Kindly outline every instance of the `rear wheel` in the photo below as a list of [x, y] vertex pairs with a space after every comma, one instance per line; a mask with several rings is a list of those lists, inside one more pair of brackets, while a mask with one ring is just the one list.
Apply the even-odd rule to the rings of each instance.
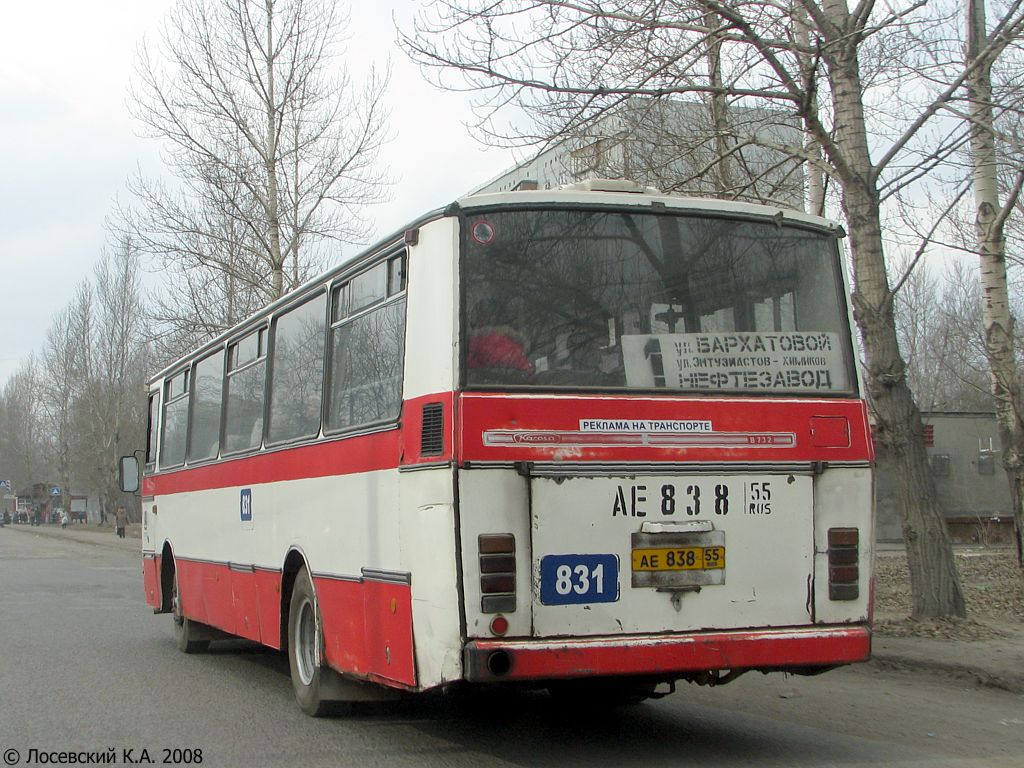
[[307, 570], [303, 568], [296, 576], [290, 602], [288, 622], [288, 653], [291, 678], [296, 699], [303, 712], [314, 717], [318, 717], [328, 713], [335, 702], [325, 696], [326, 678], [332, 672], [323, 665], [323, 644], [321, 624], [312, 584]]
[[173, 578], [172, 599], [172, 612], [175, 630], [176, 644], [179, 650], [185, 653], [190, 654], [202, 652], [208, 649], [211, 640], [199, 638], [200, 630], [197, 623], [185, 617], [182, 611], [181, 596], [177, 571], [175, 570]]

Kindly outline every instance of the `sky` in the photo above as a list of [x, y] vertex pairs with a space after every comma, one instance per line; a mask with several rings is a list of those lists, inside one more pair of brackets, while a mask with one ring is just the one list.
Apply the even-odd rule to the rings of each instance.
[[[128, 202], [126, 179], [139, 167], [149, 176], [161, 173], [158, 144], [140, 137], [127, 108], [127, 91], [134, 72], [136, 51], [143, 39], [155, 40], [173, 0], [52, 0], [46, 3], [4, 3], [4, 51], [0, 59], [0, 387], [30, 353], [42, 351], [50, 321], [72, 300], [76, 286], [87, 277], [108, 242], [105, 221], [117, 201]], [[396, 180], [391, 201], [372, 210], [378, 236], [385, 236], [422, 213], [444, 205], [511, 166], [517, 160], [509, 151], [482, 147], [465, 127], [472, 117], [466, 95], [435, 90], [396, 46], [393, 16], [405, 27], [420, 4], [419, 0], [378, 0], [352, 3], [346, 56], [355, 61], [392, 65], [392, 80], [389, 95], [392, 139], [379, 158]]]

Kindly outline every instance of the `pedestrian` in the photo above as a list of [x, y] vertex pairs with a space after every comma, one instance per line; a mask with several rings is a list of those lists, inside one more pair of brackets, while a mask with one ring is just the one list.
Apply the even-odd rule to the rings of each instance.
[[62, 529], [66, 529], [68, 524], [69, 519], [67, 512], [63, 511], [62, 510], [60, 520]]
[[116, 513], [115, 519], [116, 533], [119, 538], [125, 538], [125, 531], [127, 524], [127, 514], [124, 506], [118, 506]]

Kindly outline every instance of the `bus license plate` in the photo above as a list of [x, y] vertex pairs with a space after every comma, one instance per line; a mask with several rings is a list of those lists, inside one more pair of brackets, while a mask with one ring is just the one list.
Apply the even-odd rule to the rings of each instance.
[[648, 572], [706, 570], [717, 570], [725, 568], [725, 546], [711, 546], [709, 547], [665, 547], [632, 549], [632, 571]]

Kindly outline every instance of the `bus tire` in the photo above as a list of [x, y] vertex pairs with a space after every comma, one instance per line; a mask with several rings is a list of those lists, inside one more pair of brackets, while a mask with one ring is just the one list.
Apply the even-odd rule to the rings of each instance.
[[187, 654], [201, 653], [209, 648], [210, 640], [201, 636], [202, 632], [197, 623], [187, 618], [182, 611], [178, 576], [175, 568], [173, 579], [173, 585], [171, 598], [176, 644], [178, 649]]
[[303, 712], [313, 717], [320, 717], [330, 712], [336, 700], [326, 697], [324, 689], [329, 688], [328, 679], [333, 671], [323, 665], [323, 638], [320, 617], [311, 580], [306, 569], [302, 568], [296, 576], [289, 605], [288, 624], [288, 654], [291, 679], [296, 700]]

